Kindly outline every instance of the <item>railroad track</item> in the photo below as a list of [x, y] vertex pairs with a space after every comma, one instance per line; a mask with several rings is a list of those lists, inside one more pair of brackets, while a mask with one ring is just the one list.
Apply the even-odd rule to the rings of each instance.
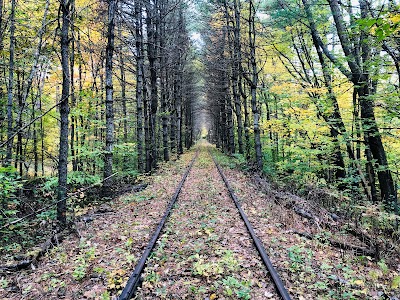
[[[133, 298], [135, 296], [137, 289], [141, 284], [142, 279], [141, 275], [146, 266], [146, 261], [152, 252], [164, 226], [174, 206], [177, 201], [183, 186], [199, 154], [199, 149], [195, 154], [184, 174], [165, 212], [143, 254], [137, 264], [120, 296], [117, 298], [120, 300], [125, 300]], [[258, 252], [262, 261], [266, 267], [274, 284], [277, 293], [281, 299], [287, 300], [291, 299], [279, 275], [273, 266], [261, 242], [255, 233], [254, 229], [248, 219], [241, 206], [237, 197], [224, 174], [220, 166], [210, 152], [209, 153], [225, 185], [229, 192], [230, 197], [233, 201], [245, 225], [254, 245]]]

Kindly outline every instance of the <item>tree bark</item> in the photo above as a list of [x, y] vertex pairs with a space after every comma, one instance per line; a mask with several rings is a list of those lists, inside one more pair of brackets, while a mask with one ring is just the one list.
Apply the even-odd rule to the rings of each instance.
[[257, 167], [260, 172], [263, 168], [263, 165], [261, 143], [259, 123], [259, 110], [257, 102], [257, 92], [258, 76], [256, 60], [256, 47], [255, 14], [255, 9], [254, 4], [252, 0], [249, 0], [249, 38], [250, 56], [251, 74], [252, 76], [250, 85], [251, 91], [251, 102], [253, 117], [254, 137], [256, 160]]
[[240, 154], [244, 154], [243, 141], [243, 125], [241, 104], [240, 89], [239, 85], [240, 83], [239, 76], [241, 60], [241, 25], [240, 2], [239, 0], [233, 0], [234, 2], [235, 25], [234, 28], [234, 58], [233, 75], [232, 73], [233, 81], [233, 85], [232, 89], [234, 98], [235, 105], [235, 109], [237, 124], [238, 146], [238, 150]]
[[104, 178], [109, 178], [104, 181], [104, 187], [111, 187], [112, 183], [112, 179], [107, 177], [109, 177], [112, 175], [113, 169], [113, 157], [114, 135], [114, 121], [113, 98], [113, 57], [114, 49], [115, 27], [115, 17], [117, 6], [117, 0], [108, 0], [108, 18], [107, 41], [108, 39], [106, 50], [106, 66], [105, 70], [106, 82], [106, 143], [104, 161]]
[[3, 166], [10, 166], [12, 161], [13, 139], [13, 100], [14, 94], [13, 96], [14, 82], [14, 68], [15, 42], [16, 44], [15, 37], [15, 18], [16, 0], [11, 0], [10, 25], [10, 40], [9, 65], [8, 88], [7, 86], [8, 91], [7, 112], [7, 122], [8, 126], [7, 131], [7, 141], [6, 158]]
[[[228, 138], [228, 154], [232, 154], [235, 153], [235, 144], [234, 127], [233, 112], [232, 97], [231, 90], [233, 90], [233, 80], [234, 59], [233, 48], [232, 33], [231, 18], [227, 3], [225, 0], [224, 2], [225, 18], [226, 24], [225, 26], [226, 38], [228, 45], [229, 58], [226, 59], [226, 68], [224, 68], [224, 73], [223, 80], [225, 99], [227, 103], [227, 116]], [[223, 45], [225, 46], [225, 42]]]
[[[119, 48], [119, 55], [120, 75], [120, 79], [121, 93], [122, 103], [123, 125], [123, 142], [126, 143], [128, 142], [128, 122], [127, 117], [128, 119], [127, 110], [126, 88], [126, 80], [125, 63], [123, 54], [122, 37], [122, 24], [120, 24], [119, 27], [119, 37], [121, 45]], [[124, 160], [124, 168], [126, 162]]]
[[158, 32], [157, 31], [157, 3], [148, 3], [146, 6], [146, 11], [147, 39], [147, 54], [149, 63], [150, 79], [150, 89], [149, 132], [150, 137], [149, 154], [149, 170], [157, 168], [157, 144], [156, 133], [158, 101], [157, 76], [157, 69], [156, 65], [157, 57], [157, 49], [156, 44]]
[[162, 139], [163, 157], [164, 161], [169, 161], [169, 148], [168, 141], [169, 137], [168, 126], [168, 83], [167, 52], [165, 48], [166, 46], [165, 39], [166, 41], [166, 23], [164, 15], [166, 11], [165, 7], [166, 5], [166, 1], [161, 1], [161, 10], [162, 18], [160, 22], [160, 74], [161, 96], [162, 125]]
[[136, 1], [134, 9], [135, 18], [136, 52], [136, 106], [137, 130], [136, 134], [137, 142], [137, 158], [138, 170], [141, 174], [144, 171], [143, 152], [144, 132], [143, 125], [143, 86], [144, 82], [143, 78], [144, 74], [144, 64], [143, 47], [142, 24], [142, 8], [141, 1]]
[[[75, 84], [74, 81], [75, 51], [74, 29], [75, 11], [75, 1], [71, 0], [71, 16], [70, 23], [72, 39], [71, 38], [70, 61], [70, 72], [71, 80], [70, 78], [71, 84], [71, 109], [74, 110], [76, 106]], [[75, 142], [76, 126], [77, 120], [74, 114], [72, 114], [70, 120], [71, 118], [70, 137], [70, 145], [72, 161], [73, 171], [77, 171], [77, 162], [75, 148]]]
[[[351, 43], [346, 29], [343, 17], [341, 13], [338, 0], [329, 0], [329, 2], [334, 19], [338, 35], [350, 69], [352, 74], [351, 79], [355, 86], [357, 86], [357, 92], [360, 102], [361, 116], [361, 120], [365, 141], [377, 163], [378, 177], [382, 200], [389, 206], [393, 204], [396, 198], [396, 192], [394, 188], [394, 184], [388, 164], [385, 150], [382, 143], [381, 136], [376, 121], [374, 111], [374, 104], [371, 98], [372, 94], [370, 84], [369, 68], [365, 66], [370, 58], [371, 51], [368, 42], [367, 36], [362, 31], [362, 57], [357, 60], [362, 62], [364, 66], [359, 66], [350, 48]], [[360, 5], [361, 15], [363, 18], [367, 17], [367, 4], [365, 0], [360, 0]]]
[[70, 17], [70, 2], [67, 0], [61, 0], [60, 6], [60, 10], [62, 14], [61, 43], [61, 50], [62, 80], [62, 91], [60, 109], [60, 143], [59, 148], [58, 173], [57, 219], [61, 227], [65, 227], [67, 220], [66, 216], [67, 206], [66, 200], [67, 192], [67, 177], [68, 155], [68, 140], [69, 122], [68, 118], [69, 114], [69, 104], [68, 102], [70, 90], [69, 50], [69, 33], [70, 23], [69, 25]]

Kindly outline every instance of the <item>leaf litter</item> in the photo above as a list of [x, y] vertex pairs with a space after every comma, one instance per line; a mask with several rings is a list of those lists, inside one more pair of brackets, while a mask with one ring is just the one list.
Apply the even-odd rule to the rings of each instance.
[[[50, 250], [38, 263], [34, 269], [26, 270], [16, 273], [0, 273], [0, 299], [114, 299], [122, 289], [137, 261], [140, 257], [168, 204], [185, 170], [194, 154], [189, 152], [181, 156], [178, 161], [162, 164], [158, 172], [152, 176], [148, 176], [144, 180], [149, 184], [147, 188], [139, 192], [125, 194], [109, 203], [110, 212], [103, 214], [97, 214], [91, 219], [78, 217], [75, 225], [77, 234], [73, 234], [67, 237], [64, 242]], [[82, 210], [82, 214], [88, 210]]]
[[[354, 244], [358, 242], [354, 237], [333, 230], [323, 229], [313, 222], [296, 214], [293, 209], [288, 209], [274, 201], [277, 192], [269, 186], [262, 190], [255, 182], [253, 174], [247, 174], [237, 169], [224, 167], [225, 174], [242, 203], [242, 207], [253, 225], [258, 236], [263, 243], [274, 265], [294, 299], [387, 299], [396, 300], [400, 299], [400, 271], [399, 254], [391, 259], [395, 262], [389, 266], [383, 258], [377, 261], [370, 257], [361, 255], [355, 255], [352, 251], [340, 249], [331, 246], [327, 241], [331, 237]], [[316, 239], [310, 240], [297, 234], [299, 231], [316, 237]], [[319, 209], [318, 219], [327, 218], [322, 213], [322, 209]]]
[[210, 156], [203, 144], [200, 154], [189, 175], [163, 233], [143, 275], [144, 282], [135, 299], [279, 299], [275, 292], [272, 284], [246, 229]]
[[[203, 144], [201, 152], [189, 176], [145, 270], [143, 284], [137, 295], [136, 299], [279, 299], [264, 267], [213, 163]], [[191, 151], [181, 156], [180, 160], [162, 165], [158, 173], [147, 178], [149, 185], [144, 191], [122, 195], [110, 203], [110, 213], [97, 215], [89, 221], [79, 217], [76, 226], [78, 234], [67, 237], [63, 243], [50, 250], [32, 270], [0, 274], [0, 299], [116, 299], [141, 255], [168, 204], [171, 197], [194, 153]], [[331, 233], [316, 228], [315, 224], [274, 202], [272, 195], [255, 185], [251, 176], [233, 168], [224, 168], [224, 172], [241, 201], [244, 209], [282, 279], [294, 299], [398, 299], [400, 292], [400, 266], [387, 265], [384, 260], [377, 262], [368, 257], [355, 255], [350, 251], [339, 250], [323, 242], [324, 236]], [[297, 231], [319, 235], [318, 240], [310, 240], [293, 233]]]

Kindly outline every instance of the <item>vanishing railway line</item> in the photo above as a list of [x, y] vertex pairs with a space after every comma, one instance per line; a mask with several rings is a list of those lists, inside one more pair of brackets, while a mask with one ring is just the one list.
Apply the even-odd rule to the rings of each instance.
[[[166, 210], [143, 254], [137, 264], [119, 298], [119, 300], [124, 300], [133, 298], [136, 294], [137, 288], [142, 284], [142, 274], [146, 267], [147, 262], [166, 223], [182, 190], [182, 188], [199, 154], [199, 150], [198, 150], [191, 161], [184, 174]], [[262, 261], [269, 273], [277, 294], [282, 299], [287, 300], [291, 299], [280, 277], [271, 262], [261, 242], [256, 235], [252, 226], [240, 205], [238, 199], [230, 185], [221, 168], [213, 156], [208, 152], [212, 159], [229, 193], [230, 198], [232, 199], [245, 225], [254, 245], [257, 250]]]

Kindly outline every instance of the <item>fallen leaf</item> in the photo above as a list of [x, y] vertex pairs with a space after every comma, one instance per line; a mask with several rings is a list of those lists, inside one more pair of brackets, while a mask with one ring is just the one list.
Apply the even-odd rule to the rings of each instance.
[[265, 297], [267, 298], [271, 298], [275, 295], [273, 293], [266, 291], [264, 294]]
[[395, 276], [393, 279], [391, 286], [392, 289], [398, 289], [400, 286], [400, 276]]

